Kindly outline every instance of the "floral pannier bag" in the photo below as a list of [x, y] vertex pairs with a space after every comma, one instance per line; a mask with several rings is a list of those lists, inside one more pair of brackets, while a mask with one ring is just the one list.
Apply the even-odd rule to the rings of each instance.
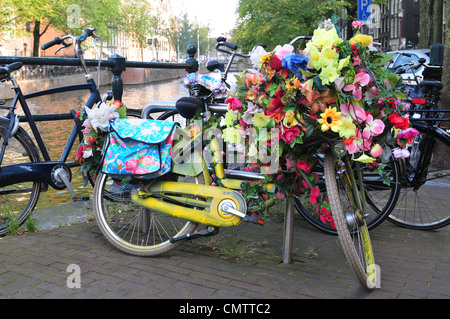
[[109, 133], [105, 148], [102, 172], [116, 178], [125, 178], [131, 175], [136, 178], [147, 179], [157, 178], [171, 171], [171, 161], [172, 149], [175, 132], [176, 123], [169, 121], [161, 121], [141, 119], [115, 119], [109, 123]]

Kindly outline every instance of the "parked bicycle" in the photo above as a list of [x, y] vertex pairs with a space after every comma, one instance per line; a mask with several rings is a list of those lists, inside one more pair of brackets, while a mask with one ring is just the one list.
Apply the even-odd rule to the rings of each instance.
[[[0, 80], [11, 82], [15, 95], [10, 106], [1, 108], [10, 111], [6, 117], [0, 117], [0, 136], [1, 146], [0, 163], [1, 167], [0, 182], [0, 235], [7, 234], [10, 221], [15, 220], [20, 226], [24, 223], [34, 208], [39, 198], [40, 192], [47, 190], [49, 185], [56, 190], [68, 189], [73, 200], [87, 200], [87, 197], [77, 197], [71, 185], [71, 168], [79, 166], [77, 162], [71, 162], [69, 156], [72, 148], [78, 137], [82, 140], [82, 123], [74, 110], [66, 114], [53, 114], [33, 115], [26, 100], [46, 95], [74, 91], [89, 91], [90, 95], [81, 113], [81, 118], [86, 117], [85, 108], [91, 108], [102, 100], [94, 79], [89, 73], [84, 60], [84, 51], [80, 46], [86, 39], [91, 38], [97, 39], [94, 28], [88, 28], [79, 36], [67, 35], [62, 37], [58, 37], [42, 46], [43, 51], [55, 45], [61, 45], [60, 49], [72, 46], [85, 72], [86, 84], [64, 86], [36, 92], [24, 95], [13, 73], [22, 67], [22, 62], [16, 62], [0, 68]], [[75, 122], [73, 129], [62, 152], [59, 160], [52, 160], [35, 122], [39, 121], [60, 120], [71, 120]], [[22, 122], [27, 122], [31, 130], [34, 140], [20, 124]], [[19, 103], [25, 115], [20, 117], [16, 112]], [[135, 117], [139, 117], [141, 113], [132, 111]], [[104, 99], [113, 97], [109, 93]]]
[[[444, 122], [449, 120], [448, 113], [449, 109], [440, 108], [440, 92], [443, 87], [442, 82], [425, 77], [420, 83], [415, 75], [417, 90], [422, 94], [410, 96], [411, 107], [409, 111], [412, 127], [417, 130], [417, 136], [411, 139], [410, 157], [399, 160], [401, 189], [399, 198], [394, 209], [389, 216], [388, 220], [399, 226], [420, 230], [434, 230], [450, 224], [450, 213], [448, 201], [446, 200], [450, 185], [450, 137], [448, 126], [443, 126]], [[424, 65], [426, 72], [424, 74], [438, 73], [442, 67], [426, 65], [424, 60], [420, 59], [418, 65], [408, 65], [413, 72]]]
[[[224, 114], [228, 112], [227, 104], [214, 103], [214, 95], [211, 90], [205, 91], [205, 85], [196, 88], [196, 92], [205, 92], [209, 103], [193, 97], [182, 98], [176, 104], [176, 110], [171, 109], [156, 118], [161, 121], [147, 120], [121, 123], [117, 121], [111, 124], [111, 138], [102, 172], [97, 178], [94, 190], [94, 212], [100, 229], [109, 242], [121, 251], [138, 256], [156, 256], [176, 248], [185, 241], [217, 234], [220, 227], [237, 226], [243, 221], [259, 224], [264, 224], [260, 217], [251, 214], [256, 207], [249, 207], [240, 192], [243, 182], [261, 183], [267, 191], [276, 187], [262, 173], [230, 169], [224, 159], [226, 155], [216, 137], [208, 141], [208, 152], [211, 156], [209, 163], [203, 150], [203, 135], [208, 127], [180, 127], [167, 120], [177, 113], [189, 121], [199, 114], [205, 119], [207, 114]], [[328, 197], [337, 231], [345, 254], [360, 283], [367, 289], [374, 289], [378, 275], [366, 221], [368, 209], [385, 209], [370, 200], [372, 192], [394, 177], [385, 176], [384, 182], [379, 176], [372, 183], [372, 190], [364, 189], [374, 175], [368, 166], [353, 162], [343, 150], [342, 146], [325, 134], [303, 141], [303, 152], [320, 154], [323, 179], [317, 185]], [[142, 169], [145, 161], [133, 157], [132, 163], [125, 160], [124, 153], [116, 153], [113, 149], [130, 143], [134, 146], [139, 142], [164, 148], [170, 139], [174, 140], [172, 151], [171, 169], [167, 170], [168, 163], [160, 155], [157, 173], [149, 180]], [[167, 134], [151, 141], [141, 135], [134, 125], [142, 125], [145, 131], [167, 132]], [[117, 185], [118, 180], [122, 181], [121, 191], [115, 192], [115, 197], [109, 196], [112, 185]], [[114, 169], [122, 169], [121, 173], [116, 174], [108, 170], [115, 162], [120, 164]], [[268, 207], [274, 204], [273, 199], [263, 199], [263, 206]], [[144, 110], [144, 118], [151, 118], [153, 114]], [[213, 180], [220, 180], [219, 186], [213, 185]], [[200, 224], [206, 229], [197, 231]], [[124, 174], [127, 170], [135, 173]]]

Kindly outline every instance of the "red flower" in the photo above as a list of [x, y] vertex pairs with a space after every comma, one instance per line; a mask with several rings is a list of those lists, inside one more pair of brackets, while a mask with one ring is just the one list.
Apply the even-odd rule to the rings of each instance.
[[306, 162], [302, 160], [299, 160], [297, 163], [297, 167], [302, 170], [306, 172], [310, 172], [311, 168], [311, 166]]
[[409, 119], [407, 118], [403, 118], [396, 114], [392, 114], [388, 116], [389, 121], [393, 124], [396, 129], [406, 130], [409, 126]]
[[294, 142], [294, 138], [300, 135], [300, 129], [297, 125], [290, 128], [288, 128], [283, 125], [282, 125], [280, 130], [279, 131], [279, 137], [283, 140], [288, 144], [292, 144]]
[[231, 98], [226, 99], [225, 103], [229, 104], [229, 109], [234, 110], [232, 111], [237, 111], [241, 109], [242, 108], [242, 104], [240, 100], [236, 98], [233, 97]]
[[272, 56], [269, 62], [268, 63], [269, 67], [276, 71], [280, 70], [282, 65], [282, 61], [275, 55], [272, 55]]

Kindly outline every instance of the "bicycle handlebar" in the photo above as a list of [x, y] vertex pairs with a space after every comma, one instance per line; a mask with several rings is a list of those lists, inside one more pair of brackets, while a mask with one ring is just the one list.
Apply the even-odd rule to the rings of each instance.
[[65, 43], [64, 40], [69, 38], [76, 42], [80, 43], [84, 41], [89, 37], [94, 37], [94, 38], [98, 37], [93, 32], [97, 29], [95, 28], [86, 28], [82, 34], [78, 37], [76, 37], [72, 35], [68, 35], [61, 37], [55, 37], [55, 39], [50, 41], [49, 42], [42, 45], [41, 48], [42, 50], [46, 50], [53, 46], [62, 44], [64, 47], [68, 47], [73, 44], [71, 43]]
[[54, 38], [56, 39], [50, 41], [50, 42], [43, 44], [41, 47], [42, 50], [46, 50], [51, 47], [55, 45], [57, 45], [62, 44], [63, 40], [59, 37]]

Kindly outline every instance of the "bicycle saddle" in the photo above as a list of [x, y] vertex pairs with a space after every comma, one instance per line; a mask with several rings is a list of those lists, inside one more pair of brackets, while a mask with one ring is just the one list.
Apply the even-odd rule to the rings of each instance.
[[19, 62], [15, 62], [3, 67], [0, 67], [0, 80], [10, 77], [10, 73], [13, 71], [19, 70], [23, 65], [23, 63]]
[[422, 80], [419, 85], [421, 87], [428, 86], [438, 88], [436, 89], [441, 90], [443, 88], [443, 84], [439, 81], [435, 80]]
[[184, 118], [189, 119], [193, 118], [198, 110], [203, 110], [204, 105], [201, 101], [195, 98], [191, 97], [181, 97], [176, 103], [176, 108], [179, 112]]

